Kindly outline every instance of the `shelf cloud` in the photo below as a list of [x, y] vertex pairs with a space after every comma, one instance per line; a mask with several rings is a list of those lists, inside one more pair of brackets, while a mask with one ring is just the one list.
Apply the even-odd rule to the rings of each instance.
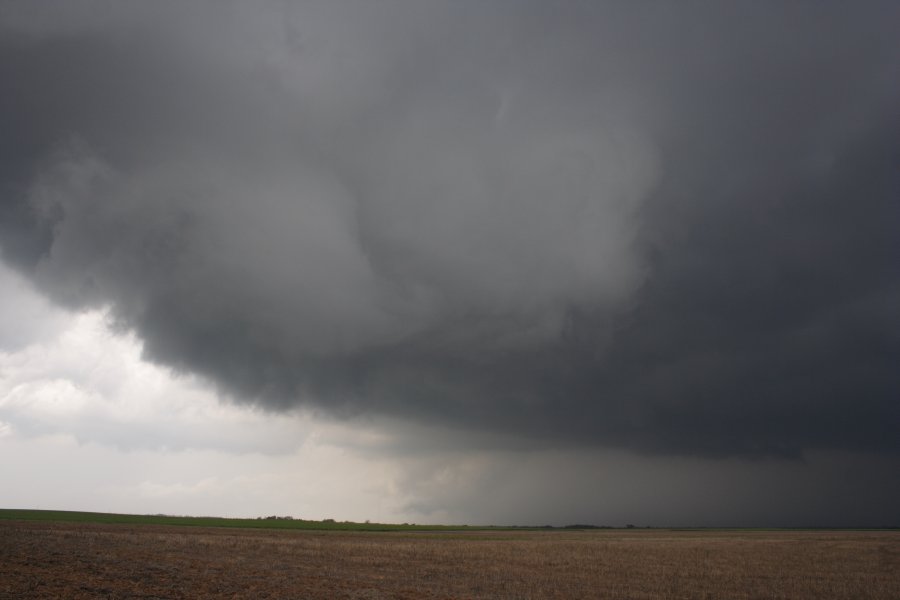
[[77, 2], [3, 4], [0, 14], [0, 248], [3, 260], [59, 305], [78, 310], [105, 308], [120, 329], [138, 336], [146, 360], [204, 378], [230, 399], [278, 412], [305, 405], [336, 417], [374, 415], [552, 446], [607, 447], [652, 454], [715, 457], [801, 456], [806, 450], [898, 454], [900, 326], [899, 236], [900, 84], [897, 3], [647, 3], [435, 2], [187, 3]]

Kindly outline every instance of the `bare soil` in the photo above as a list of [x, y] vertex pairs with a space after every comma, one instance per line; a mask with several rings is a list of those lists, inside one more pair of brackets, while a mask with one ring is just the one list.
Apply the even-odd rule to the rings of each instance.
[[41, 598], [175, 599], [238, 598], [400, 598], [491, 598], [744, 599], [862, 599], [895, 600], [900, 598], [900, 532], [725, 532], [683, 532], [659, 530], [429, 533], [363, 533], [218, 529], [208, 528], [0, 521], [0, 599]]

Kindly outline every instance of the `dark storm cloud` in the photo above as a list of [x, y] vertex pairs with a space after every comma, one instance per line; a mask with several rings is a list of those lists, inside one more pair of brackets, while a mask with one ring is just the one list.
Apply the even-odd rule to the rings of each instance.
[[603, 4], [593, 3], [269, 3], [251, 8], [200, 2], [153, 8], [125, 3], [96, 20], [97, 3], [64, 3], [41, 11], [24, 2], [5, 5], [0, 33], [0, 158], [0, 240], [5, 260], [36, 281], [48, 296], [71, 307], [108, 306], [120, 325], [138, 332], [152, 361], [206, 376], [234, 398], [278, 409], [308, 403], [339, 414], [375, 413], [566, 442], [619, 446], [649, 452], [714, 455], [796, 455], [808, 448], [898, 451], [898, 205], [900, 149], [897, 13], [894, 3]]

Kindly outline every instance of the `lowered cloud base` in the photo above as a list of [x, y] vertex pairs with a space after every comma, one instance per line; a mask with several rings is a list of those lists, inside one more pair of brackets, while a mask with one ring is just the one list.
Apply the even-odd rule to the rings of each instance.
[[[172, 4], [77, 2], [7, 2], [0, 10], [0, 79], [10, 84], [0, 110], [0, 249], [4, 261], [54, 303], [92, 320], [100, 312], [148, 361], [177, 373], [185, 405], [170, 413], [165, 446], [270, 450], [304, 443], [302, 412], [357, 432], [367, 423], [394, 442], [358, 451], [420, 477], [397, 476], [405, 495], [395, 514], [491, 515], [460, 495], [451, 506], [438, 506], [441, 473], [468, 477], [462, 496], [508, 471], [509, 489], [522, 491], [515, 464], [539, 480], [578, 473], [560, 484], [571, 496], [521, 503], [523, 516], [571, 505], [573, 518], [599, 494], [634, 507], [635, 494], [616, 495], [605, 475], [636, 467], [639, 481], [664, 482], [662, 464], [685, 476], [683, 498], [699, 499], [700, 480], [794, 481], [812, 520], [849, 522], [869, 518], [835, 491], [819, 511], [803, 490], [839, 490], [849, 460], [871, 496], [871, 517], [890, 521], [897, 491], [876, 476], [898, 461], [900, 294], [896, 272], [900, 88], [894, 2], [741, 5], [570, 3], [353, 2], [256, 3], [251, 7], [200, 1]], [[151, 366], [134, 361], [120, 381], [7, 386], [3, 402], [18, 436], [47, 427], [110, 447], [160, 434], [134, 435], [137, 419], [123, 426], [120, 411], [162, 415], [163, 399], [126, 383]], [[38, 344], [57, 327], [0, 321], [7, 358], [51, 352]], [[766, 511], [725, 492], [723, 518], [802, 520], [801, 501], [787, 497]], [[278, 434], [214, 441], [215, 409]], [[93, 430], [70, 415], [100, 410]], [[438, 463], [409, 458], [430, 448]], [[16, 305], [42, 306], [36, 297]]]

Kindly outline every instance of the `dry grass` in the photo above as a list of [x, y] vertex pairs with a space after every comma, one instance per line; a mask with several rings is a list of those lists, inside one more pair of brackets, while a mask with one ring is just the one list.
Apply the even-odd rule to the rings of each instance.
[[900, 532], [682, 532], [654, 530], [437, 534], [258, 531], [144, 526], [14, 522], [0, 522], [0, 598], [461, 598], [774, 599], [900, 599]]

